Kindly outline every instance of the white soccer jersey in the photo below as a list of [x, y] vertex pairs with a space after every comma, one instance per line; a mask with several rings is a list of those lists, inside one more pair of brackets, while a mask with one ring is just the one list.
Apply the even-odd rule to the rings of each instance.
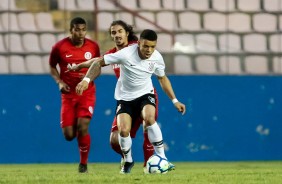
[[154, 91], [152, 82], [151, 77], [153, 73], [158, 76], [165, 76], [165, 66], [163, 58], [161, 54], [156, 50], [153, 53], [149, 59], [144, 60], [139, 57], [138, 52], [138, 44], [136, 44], [127, 47], [115, 53], [104, 55], [105, 64], [120, 64], [120, 76], [117, 82], [115, 90], [115, 99], [120, 100], [131, 101], [137, 98], [146, 94], [154, 94]]

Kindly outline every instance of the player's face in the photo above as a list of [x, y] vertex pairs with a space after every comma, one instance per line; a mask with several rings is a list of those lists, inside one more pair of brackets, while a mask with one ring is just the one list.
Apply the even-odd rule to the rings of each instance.
[[145, 39], [141, 39], [138, 43], [139, 47], [139, 57], [142, 59], [146, 59], [150, 58], [154, 51], [155, 51], [155, 46], [156, 48], [157, 41], [150, 41]]
[[111, 37], [115, 43], [117, 47], [124, 47], [128, 45], [128, 35], [129, 33], [125, 31], [125, 29], [120, 25], [114, 25], [113, 27], [112, 25], [110, 29]]
[[79, 45], [84, 43], [84, 41], [86, 34], [87, 30], [86, 29], [86, 25], [84, 24], [75, 24], [71, 30], [71, 32], [72, 40], [75, 45]]

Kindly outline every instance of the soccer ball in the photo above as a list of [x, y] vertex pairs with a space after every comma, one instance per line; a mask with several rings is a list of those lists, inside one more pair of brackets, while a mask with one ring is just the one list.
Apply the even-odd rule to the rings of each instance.
[[167, 160], [167, 159], [160, 157], [162, 156], [156, 155], [152, 155], [148, 160], [146, 164], [146, 168], [148, 172], [148, 173], [153, 174], [163, 174], [167, 173], [169, 168], [169, 164]]

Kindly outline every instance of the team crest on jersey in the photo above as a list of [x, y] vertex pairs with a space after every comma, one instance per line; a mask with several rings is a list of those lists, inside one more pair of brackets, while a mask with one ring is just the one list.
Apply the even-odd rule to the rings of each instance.
[[84, 55], [85, 59], [88, 60], [92, 58], [92, 56], [91, 52], [86, 52]]
[[149, 65], [148, 69], [149, 71], [153, 71], [155, 63], [154, 62], [150, 62]]
[[155, 104], [155, 98], [151, 97], [150, 95], [148, 98], [151, 103]]

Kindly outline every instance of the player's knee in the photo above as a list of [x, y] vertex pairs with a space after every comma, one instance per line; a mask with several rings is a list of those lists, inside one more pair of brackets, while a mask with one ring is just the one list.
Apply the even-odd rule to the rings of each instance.
[[79, 124], [77, 128], [78, 134], [84, 136], [82, 135], [87, 135], [88, 133], [88, 124]]
[[77, 136], [66, 134], [65, 135], [64, 134], [65, 140], [70, 141], [71, 141]]
[[144, 118], [145, 125], [153, 125], [151, 124], [155, 123], [155, 116], [153, 115], [149, 115], [145, 117]]
[[125, 130], [121, 130], [120, 132], [120, 136], [123, 137], [128, 137], [130, 133], [130, 131], [126, 129]]

